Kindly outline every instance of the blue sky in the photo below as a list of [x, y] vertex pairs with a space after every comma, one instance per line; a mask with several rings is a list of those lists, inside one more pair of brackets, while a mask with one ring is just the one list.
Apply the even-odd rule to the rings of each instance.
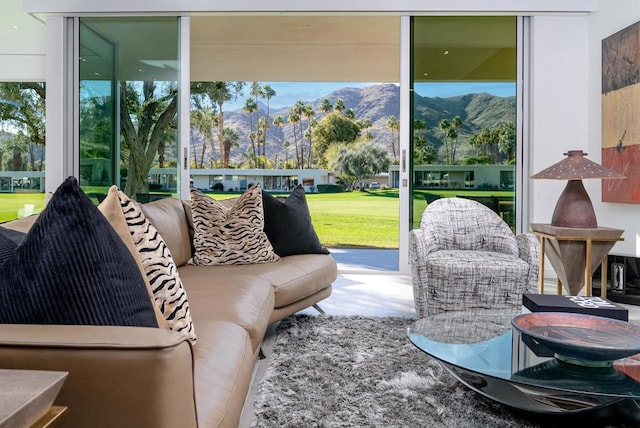
[[[297, 101], [310, 102], [323, 97], [336, 90], [348, 87], [360, 88], [379, 84], [375, 82], [259, 82], [263, 85], [268, 84], [276, 91], [276, 96], [270, 100], [270, 107], [276, 109], [291, 106]], [[420, 83], [415, 85], [415, 91], [423, 96], [444, 98], [472, 93], [479, 93], [486, 92], [497, 96], [506, 97], [515, 95], [515, 83], [492, 82], [488, 83], [480, 82], [449, 82], [445, 83]], [[245, 94], [234, 101], [225, 104], [224, 110], [233, 110], [242, 108], [249, 93], [248, 84], [245, 90]]]
[[431, 97], [439, 97], [444, 98], [475, 93], [488, 93], [497, 96], [504, 97], [515, 96], [516, 86], [515, 82], [451, 82], [439, 83], [417, 83], [414, 88], [415, 92], [422, 96]]

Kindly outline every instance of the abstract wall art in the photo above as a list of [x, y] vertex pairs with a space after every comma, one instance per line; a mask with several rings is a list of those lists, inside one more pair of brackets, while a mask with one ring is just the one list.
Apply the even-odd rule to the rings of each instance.
[[626, 176], [626, 179], [602, 180], [602, 202], [635, 203], [640, 205], [640, 21], [602, 40], [602, 133], [601, 137], [602, 153], [602, 165]]

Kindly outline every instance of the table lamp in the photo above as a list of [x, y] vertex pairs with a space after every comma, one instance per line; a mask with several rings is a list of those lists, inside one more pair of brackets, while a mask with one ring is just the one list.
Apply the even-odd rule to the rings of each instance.
[[585, 158], [587, 154], [580, 150], [571, 150], [565, 153], [566, 158], [530, 177], [534, 179], [545, 179], [568, 180], [567, 185], [557, 201], [551, 222], [553, 226], [576, 228], [598, 228], [597, 222], [592, 203], [582, 183], [582, 179], [592, 178], [607, 179], [621, 179], [626, 177]]

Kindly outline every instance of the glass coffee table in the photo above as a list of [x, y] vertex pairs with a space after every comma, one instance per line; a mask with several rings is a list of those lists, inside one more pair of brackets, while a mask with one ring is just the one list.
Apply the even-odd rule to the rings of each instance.
[[598, 416], [624, 413], [624, 419], [640, 422], [640, 382], [621, 371], [616, 364], [606, 367], [585, 367], [564, 362], [555, 358], [553, 354], [543, 348], [532, 349], [523, 342], [521, 333], [511, 327], [511, 321], [518, 313], [490, 310], [475, 310], [463, 312], [448, 312], [418, 320], [408, 330], [408, 337], [414, 345], [435, 359], [458, 380], [471, 389], [493, 400], [513, 408], [536, 414]]

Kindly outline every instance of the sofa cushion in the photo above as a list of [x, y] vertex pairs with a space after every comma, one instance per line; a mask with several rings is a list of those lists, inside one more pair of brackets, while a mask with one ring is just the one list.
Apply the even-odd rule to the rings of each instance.
[[276, 253], [281, 257], [298, 254], [329, 254], [328, 250], [322, 246], [314, 229], [307, 203], [304, 188], [299, 184], [283, 202], [267, 192], [262, 191], [264, 214], [264, 230]]
[[[240, 282], [239, 278], [248, 277], [261, 282], [270, 284], [273, 289], [275, 300], [272, 308], [280, 308], [291, 304], [330, 286], [335, 280], [337, 276], [337, 266], [333, 258], [329, 255], [295, 255], [281, 258], [278, 262], [266, 264], [256, 264], [239, 266], [233, 265], [216, 267], [215, 276], [210, 279], [216, 283], [228, 283], [232, 285]], [[192, 299], [192, 282], [190, 277], [185, 283]], [[206, 274], [204, 270], [202, 276], [203, 282]], [[181, 276], [185, 272], [183, 267], [181, 271]]]
[[198, 420], [198, 427], [239, 427], [242, 410], [251, 382], [255, 360], [255, 356], [247, 333], [239, 326], [230, 322], [218, 321], [202, 321], [197, 324], [199, 335], [199, 343], [194, 352], [195, 392]]
[[275, 253], [264, 231], [264, 217], [260, 185], [256, 184], [246, 191], [230, 208], [195, 189], [191, 189], [191, 208], [194, 233], [194, 254], [189, 263], [195, 265], [218, 265], [267, 263], [276, 261], [280, 258]]
[[2, 224], [1, 226], [5, 228], [21, 232], [26, 234], [31, 228], [37, 219], [39, 215], [38, 213], [33, 215], [13, 220]]
[[159, 232], [168, 247], [177, 266], [183, 266], [192, 256], [192, 249], [186, 215], [182, 202], [178, 199], [174, 198], [166, 198], [140, 205], [141, 210], [149, 221]]
[[0, 323], [35, 324], [82, 324], [157, 327], [154, 311], [144, 281], [135, 261], [123, 242], [100, 212], [80, 188], [75, 177], [70, 177], [64, 181], [33, 225], [11, 259], [5, 262], [0, 268]]
[[[256, 351], [263, 340], [274, 305], [274, 293], [273, 288], [269, 282], [257, 276], [244, 273], [244, 269], [250, 265], [233, 265], [212, 267], [187, 265], [180, 268], [180, 275], [190, 298], [191, 312], [197, 329], [202, 320], [220, 320], [229, 321], [242, 327], [248, 332], [253, 347]], [[272, 264], [260, 264], [260, 266], [267, 266]]]

